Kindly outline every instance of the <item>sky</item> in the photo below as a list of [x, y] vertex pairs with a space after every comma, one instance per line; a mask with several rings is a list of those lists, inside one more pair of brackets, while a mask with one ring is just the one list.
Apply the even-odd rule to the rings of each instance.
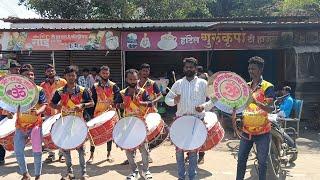
[[[33, 10], [29, 10], [24, 6], [23, 5], [21, 6], [18, 5], [18, 0], [0, 0], [0, 19], [5, 18], [9, 17], [7, 16], [12, 16], [22, 18], [40, 18], [40, 16], [36, 14]], [[4, 23], [4, 22], [0, 20], [0, 28], [8, 28], [10, 27], [10, 23]]]

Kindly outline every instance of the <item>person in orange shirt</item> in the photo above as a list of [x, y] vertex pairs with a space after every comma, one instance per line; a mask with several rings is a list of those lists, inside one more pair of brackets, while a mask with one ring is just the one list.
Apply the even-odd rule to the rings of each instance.
[[[155, 106], [152, 110], [155, 112], [157, 112], [157, 102], [163, 97], [161, 92], [158, 86], [155, 81], [154, 81], [149, 78], [150, 74], [150, 65], [145, 63], [140, 66], [139, 75], [139, 81], [138, 85], [146, 90], [148, 94], [150, 99], [155, 105]], [[152, 163], [153, 161], [150, 155], [149, 156], [149, 163]], [[149, 111], [150, 114], [153, 111]], [[151, 150], [150, 151], [151, 153]]]
[[[64, 70], [64, 74], [67, 81], [66, 85], [56, 90], [51, 100], [50, 106], [55, 109], [61, 109], [62, 116], [67, 116], [71, 114], [75, 116], [80, 116], [78, 117], [83, 118], [83, 113], [84, 109], [89, 108], [95, 106], [91, 96], [90, 90], [76, 84], [78, 69], [76, 66], [69, 66]], [[84, 144], [76, 148], [78, 152], [79, 162], [81, 169], [81, 176], [82, 174], [81, 180], [89, 179], [88, 178], [86, 167], [85, 156], [85, 148]], [[71, 154], [70, 150], [63, 150], [64, 156], [66, 158], [67, 172], [66, 176], [60, 179], [74, 179], [74, 175]]]
[[[57, 89], [66, 85], [67, 84], [66, 80], [57, 76], [56, 77], [56, 72], [54, 67], [52, 64], [48, 64], [45, 66], [45, 70], [46, 80], [41, 83], [40, 85], [43, 89], [46, 95], [47, 100], [50, 102], [54, 94]], [[54, 109], [49, 106], [48, 105], [44, 113], [45, 118], [47, 118], [56, 114], [59, 113], [58, 110]], [[48, 157], [45, 161], [46, 163], [50, 163], [54, 161], [55, 159], [55, 154], [53, 151], [47, 150], [49, 151], [49, 155]], [[63, 155], [61, 151], [59, 151], [59, 162], [64, 162]]]
[[[30, 180], [31, 178], [28, 172], [27, 166], [25, 160], [25, 156], [24, 151], [26, 143], [26, 138], [31, 138], [32, 145], [32, 149], [34, 158], [35, 180], [40, 179], [41, 172], [42, 166], [42, 147], [41, 149], [42, 141], [42, 129], [41, 131], [42, 121], [41, 114], [44, 112], [47, 105], [47, 102], [45, 94], [43, 90], [40, 86], [37, 86], [39, 93], [39, 99], [37, 105], [30, 110], [26, 112], [20, 113], [19, 106], [18, 109], [17, 116], [16, 129], [14, 137], [14, 149], [17, 161], [19, 166], [20, 172], [23, 175], [22, 180]], [[29, 64], [25, 64], [20, 70], [20, 74], [27, 77], [33, 81], [34, 81], [34, 76], [33, 67]]]
[[[117, 103], [116, 107], [124, 110], [124, 117], [135, 116], [141, 118], [143, 118], [148, 111], [154, 106], [154, 102], [150, 101], [148, 93], [142, 88], [138, 87], [138, 71], [134, 69], [130, 69], [125, 72], [126, 76], [126, 80], [128, 87], [120, 91], [121, 97]], [[140, 154], [141, 152], [143, 166], [142, 167], [142, 171], [141, 175], [142, 175], [144, 179], [152, 179], [152, 175], [149, 170], [149, 161], [148, 143], [146, 142], [139, 146]], [[134, 180], [138, 178], [139, 174], [138, 166], [135, 160], [135, 151], [125, 150], [126, 154], [131, 170], [130, 176], [127, 176], [127, 180]]]
[[[20, 69], [21, 65], [17, 62], [15, 60], [11, 62], [10, 61], [9, 74], [19, 74]], [[5, 164], [5, 158], [4, 160], [6, 152], [6, 151], [2, 145], [0, 145], [0, 166]], [[4, 110], [0, 108], [0, 121], [7, 117], [7, 116], [11, 116], [11, 114]]]
[[[90, 116], [95, 117], [96, 117], [107, 111], [110, 108], [115, 106], [115, 101], [120, 98], [121, 98], [120, 91], [119, 87], [115, 83], [110, 80], [109, 81], [110, 72], [110, 68], [107, 66], [101, 66], [99, 74], [100, 78], [100, 82], [94, 83], [94, 84], [91, 89], [92, 95], [95, 105], [93, 114]], [[108, 141], [110, 142], [107, 142], [107, 161], [109, 162], [113, 162], [113, 160], [111, 157], [112, 141]], [[91, 154], [90, 155], [90, 159], [89, 157], [88, 163], [92, 163], [94, 156], [95, 146], [92, 145], [90, 149]]]

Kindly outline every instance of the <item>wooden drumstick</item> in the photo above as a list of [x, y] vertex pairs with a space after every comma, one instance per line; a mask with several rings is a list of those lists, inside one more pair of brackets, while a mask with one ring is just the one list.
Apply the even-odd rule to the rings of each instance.
[[91, 141], [93, 146], [96, 147], [95, 142], [94, 144], [93, 138], [89, 130], [88, 132], [90, 140]]
[[166, 87], [173, 95], [178, 96], [168, 87]]
[[135, 96], [138, 97], [138, 96], [141, 92], [142, 90], [145, 86], [148, 81], [147, 79], [146, 81], [143, 86], [142, 86], [138, 92]]
[[172, 75], [173, 75], [174, 82], [176, 82], [176, 78], [175, 73], [176, 72], [172, 71]]
[[194, 133], [195, 126], [196, 120], [197, 118], [195, 116], [194, 121], [192, 133], [193, 136]]
[[121, 118], [121, 114], [120, 109], [117, 108], [117, 110], [116, 108], [119, 118]]

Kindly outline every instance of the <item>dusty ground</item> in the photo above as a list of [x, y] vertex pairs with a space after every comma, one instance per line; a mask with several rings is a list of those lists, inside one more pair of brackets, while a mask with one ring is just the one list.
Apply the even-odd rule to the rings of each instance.
[[[236, 160], [237, 148], [239, 141], [231, 138], [230, 132], [221, 144], [220, 144], [213, 150], [207, 152], [205, 158], [205, 163], [199, 166], [199, 179], [216, 180], [234, 180], [236, 173]], [[320, 133], [313, 131], [304, 131], [298, 140], [299, 150], [299, 155], [297, 161], [293, 164], [286, 168], [287, 174], [286, 179], [291, 180], [320, 180], [320, 152]], [[106, 162], [106, 146], [102, 145], [97, 148], [93, 165], [88, 165], [88, 173], [91, 179], [104, 180], [110, 178], [117, 180], [125, 179], [126, 175], [130, 174], [128, 166], [120, 165], [125, 159], [125, 155], [124, 152], [114, 146], [112, 151], [115, 162], [113, 163]], [[177, 171], [175, 159], [174, 148], [168, 140], [158, 148], [152, 151], [151, 155], [155, 163], [150, 164], [154, 179], [177, 179]], [[17, 173], [18, 167], [13, 153], [11, 152], [7, 153], [5, 166], [0, 167], [0, 179], [18, 179], [22, 177]], [[49, 164], [44, 164], [43, 169], [43, 174], [42, 179], [50, 180], [51, 179], [60, 179], [61, 175], [65, 173], [65, 164], [56, 162]], [[248, 165], [246, 179], [257, 179], [256, 170], [253, 164], [253, 160], [249, 160]], [[29, 171], [33, 174], [33, 159], [29, 146], [26, 152]], [[73, 152], [73, 161], [75, 165], [74, 169], [77, 177], [79, 177], [79, 167], [76, 152]], [[89, 151], [89, 144], [87, 143], [86, 151]], [[43, 158], [47, 157], [46, 153]], [[136, 157], [140, 160], [140, 156]], [[86, 158], [88, 158], [88, 153]]]

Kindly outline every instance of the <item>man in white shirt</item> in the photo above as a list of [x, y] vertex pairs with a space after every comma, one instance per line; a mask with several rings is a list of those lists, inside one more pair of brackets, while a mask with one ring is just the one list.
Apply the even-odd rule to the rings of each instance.
[[[192, 57], [183, 59], [184, 65], [184, 71], [185, 77], [179, 80], [174, 83], [171, 90], [167, 95], [165, 99], [166, 105], [173, 106], [177, 105], [177, 109], [176, 116], [178, 117], [186, 115], [194, 115], [200, 117], [204, 117], [204, 110], [209, 110], [213, 107], [213, 103], [210, 101], [206, 102], [207, 95], [206, 90], [207, 85], [207, 81], [196, 76], [197, 68], [196, 70], [198, 60]], [[176, 149], [176, 157], [178, 169], [179, 180], [185, 180], [185, 171], [184, 152], [180, 149]], [[188, 175], [190, 180], [194, 180], [196, 178], [197, 162], [197, 152], [189, 152], [189, 166]]]

